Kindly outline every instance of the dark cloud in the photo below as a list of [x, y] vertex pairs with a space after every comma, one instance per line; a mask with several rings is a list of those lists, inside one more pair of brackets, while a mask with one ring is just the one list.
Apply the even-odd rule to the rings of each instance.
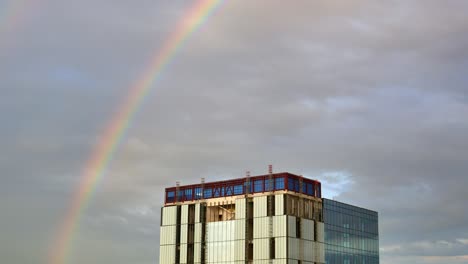
[[[273, 163], [276, 170], [293, 172], [321, 180], [327, 194], [340, 200], [379, 211], [381, 263], [465, 263], [467, 258], [468, 220], [466, 200], [468, 143], [468, 106], [467, 93], [468, 37], [467, 3], [463, 1], [426, 1], [422, 3], [403, 1], [374, 2], [370, 1], [299, 1], [286, 5], [281, 1], [227, 1], [197, 32], [187, 39], [154, 86], [132, 123], [82, 220], [70, 263], [152, 263], [158, 258], [159, 212], [165, 187], [174, 185], [177, 180], [186, 183], [242, 176], [247, 169], [256, 174], [265, 173], [267, 164]], [[0, 242], [0, 254], [7, 263], [46, 263], [47, 251], [92, 149], [101, 139], [100, 134], [123, 101], [130, 88], [140, 76], [190, 5], [185, 1], [121, 1], [48, 1], [30, 11], [16, 31], [1, 32], [0, 55], [0, 136], [2, 179], [0, 189], [2, 220]]]

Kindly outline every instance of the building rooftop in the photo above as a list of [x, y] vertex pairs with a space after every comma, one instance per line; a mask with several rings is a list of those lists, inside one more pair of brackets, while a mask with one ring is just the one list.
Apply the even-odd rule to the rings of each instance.
[[[270, 174], [253, 176], [221, 181], [209, 182], [189, 185], [169, 187], [165, 189], [165, 204], [169, 204], [177, 202], [183, 202], [232, 196], [266, 192], [284, 190], [304, 194], [309, 196], [321, 198], [321, 184], [319, 181], [306, 178], [302, 176], [286, 172], [274, 173], [271, 176], [273, 180], [271, 186], [269, 180]], [[302, 180], [302, 189], [301, 187]]]

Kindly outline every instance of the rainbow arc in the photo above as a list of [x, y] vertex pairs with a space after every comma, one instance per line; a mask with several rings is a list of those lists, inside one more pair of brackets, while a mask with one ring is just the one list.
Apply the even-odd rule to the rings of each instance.
[[49, 252], [49, 264], [62, 264], [67, 263], [70, 257], [73, 246], [73, 241], [79, 230], [79, 226], [81, 219], [93, 196], [97, 187], [105, 175], [106, 170], [115, 153], [122, 141], [128, 129], [135, 114], [141, 106], [144, 99], [154, 87], [155, 82], [159, 79], [162, 73], [186, 41], [210, 16], [224, 1], [222, 0], [197, 0], [193, 6], [183, 17], [177, 26], [175, 31], [167, 39], [161, 49], [156, 51], [147, 69], [131, 88], [125, 101], [119, 108], [117, 113], [110, 121], [101, 137], [101, 141], [96, 146], [85, 167], [82, 172], [80, 182], [73, 195], [64, 220], [58, 232], [56, 239]]

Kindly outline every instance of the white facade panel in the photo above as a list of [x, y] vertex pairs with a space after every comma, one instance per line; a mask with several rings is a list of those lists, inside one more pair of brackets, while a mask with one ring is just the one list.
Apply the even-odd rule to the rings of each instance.
[[245, 219], [246, 205], [246, 199], [244, 198], [240, 198], [235, 201], [235, 219]]
[[176, 242], [176, 227], [175, 225], [173, 226], [161, 226], [160, 229], [160, 245], [174, 245]]
[[299, 239], [293, 238], [288, 238], [288, 257], [294, 259], [299, 259]]
[[181, 244], [180, 247], [180, 263], [183, 264], [187, 263], [187, 244]]
[[170, 206], [168, 207], [163, 207], [163, 216], [161, 225], [163, 226], [172, 225], [176, 225], [177, 210], [177, 206]]
[[292, 216], [288, 216], [288, 236], [291, 237], [296, 237], [296, 217]]
[[212, 242], [234, 240], [235, 226], [235, 221], [233, 220], [231, 221], [214, 222], [208, 223], [206, 224], [207, 232], [207, 242]]
[[304, 255], [304, 259], [305, 261], [314, 262], [315, 260], [315, 242], [311, 241], [303, 240], [303, 244], [304, 250], [303, 248]]
[[188, 230], [188, 226], [186, 223], [185, 225], [181, 225], [180, 234], [180, 243], [187, 243]]
[[274, 216], [273, 219], [273, 236], [276, 237], [282, 237], [286, 236], [287, 224], [287, 216], [285, 215], [281, 215], [283, 216]]
[[256, 260], [264, 260], [269, 258], [269, 239], [267, 238], [265, 239], [254, 239], [253, 242], [253, 259]]
[[324, 224], [323, 222], [319, 222], [317, 221], [315, 222], [317, 226], [316, 230], [317, 234], [317, 241], [320, 242], [324, 242]]
[[242, 220], [235, 220], [235, 232], [234, 239], [237, 240], [244, 240], [245, 238], [245, 231], [246, 233], [245, 226], [245, 219], [240, 219]]
[[195, 243], [194, 246], [194, 263], [200, 263], [201, 261], [201, 243]]
[[314, 239], [314, 224], [315, 224], [313, 220], [306, 219], [302, 219], [301, 225], [302, 227], [302, 231], [301, 238], [306, 239], [304, 240], [309, 240], [313, 241]]
[[160, 247], [160, 256], [159, 263], [175, 263], [175, 245], [165, 245]]
[[208, 263], [216, 263], [234, 261], [235, 247], [235, 241], [225, 241], [223, 242], [219, 242], [207, 243], [208, 259]]
[[259, 217], [253, 219], [253, 232], [254, 230], [253, 238], [265, 238], [269, 237], [269, 217]]
[[182, 205], [181, 208], [181, 224], [188, 224], [188, 207], [190, 206], [186, 205]]
[[319, 242], [315, 242], [315, 251], [316, 253], [315, 258], [315, 262], [320, 263], [325, 263], [325, 250], [324, 243]]
[[195, 223], [194, 226], [194, 242], [196, 243], [200, 243], [202, 238], [202, 223]]
[[278, 194], [280, 195], [275, 195], [275, 215], [284, 215], [284, 195], [282, 194]]
[[244, 261], [245, 259], [245, 241], [243, 240], [237, 240], [233, 243], [235, 243], [235, 249], [234, 260], [237, 261]]
[[262, 196], [258, 197], [254, 197], [253, 199], [254, 213], [253, 217], [263, 217], [267, 216], [267, 196]]
[[216, 263], [216, 261], [220, 261], [217, 258], [216, 252], [215, 243], [206, 243], [206, 262], [209, 263]]
[[201, 213], [200, 207], [201, 207], [200, 203], [196, 203], [195, 206], [195, 223], [199, 223], [200, 221], [200, 211]]
[[234, 262], [235, 256], [235, 241], [230, 241], [225, 244], [227, 244], [226, 246], [228, 250], [228, 253], [225, 258], [225, 261], [230, 262]]
[[285, 237], [281, 237], [279, 238], [275, 238], [275, 257], [278, 259], [282, 259], [287, 257], [287, 238]]

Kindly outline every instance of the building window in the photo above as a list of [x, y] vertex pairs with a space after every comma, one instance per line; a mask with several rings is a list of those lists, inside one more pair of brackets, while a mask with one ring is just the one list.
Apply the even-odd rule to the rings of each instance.
[[224, 196], [224, 187], [220, 187], [218, 188], [214, 188], [213, 191], [213, 197], [217, 197]]
[[182, 200], [184, 196], [184, 191], [183, 190], [179, 190], [177, 193], [177, 201], [182, 201]]
[[249, 263], [253, 263], [251, 262], [253, 259], [253, 243], [249, 243], [248, 248], [247, 259], [248, 257]]
[[243, 194], [243, 186], [241, 185], [235, 185], [234, 188], [234, 195], [238, 195]]
[[343, 236], [343, 246], [346, 247], [350, 247], [349, 236], [349, 234], [348, 233], [344, 233]]
[[307, 183], [307, 194], [310, 195], [314, 195], [313, 184], [309, 183]]
[[262, 192], [263, 190], [263, 180], [255, 180], [254, 183], [254, 192]]
[[210, 189], [205, 189], [204, 192], [204, 198], [212, 198], [212, 190]]
[[275, 200], [276, 200], [274, 195], [270, 195], [266, 198], [268, 199], [267, 208], [267, 216], [274, 216], [275, 214]]
[[301, 219], [300, 217], [296, 217], [296, 236], [297, 238], [301, 238]]
[[192, 200], [192, 189], [186, 189], [185, 192], [185, 199], [188, 200]]
[[202, 189], [200, 187], [196, 187], [198, 188], [195, 188], [195, 199], [197, 200], [202, 198]]
[[174, 191], [171, 191], [167, 192], [167, 202], [172, 203], [170, 202], [174, 202], [175, 193]]
[[163, 216], [164, 212], [164, 207], [161, 207], [160, 220], [160, 226], [164, 225], [163, 224], [163, 218], [164, 220]]
[[276, 258], [275, 255], [275, 238], [270, 238], [269, 248], [270, 258], [270, 259], [274, 259]]
[[223, 196], [232, 196], [233, 194], [233, 187], [231, 188], [228, 186], [224, 188], [225, 190], [225, 192]]
[[288, 178], [288, 190], [294, 190], [294, 179], [290, 178]]
[[285, 188], [284, 183], [284, 178], [276, 178], [275, 181], [275, 190], [283, 190]]
[[297, 179], [289, 178], [288, 179], [288, 189], [292, 191], [299, 192], [300, 188], [299, 187], [299, 181]]

